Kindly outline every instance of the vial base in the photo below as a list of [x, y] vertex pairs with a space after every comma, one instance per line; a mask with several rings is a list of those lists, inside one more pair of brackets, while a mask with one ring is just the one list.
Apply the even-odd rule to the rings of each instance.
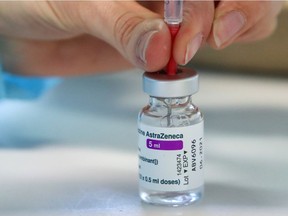
[[140, 193], [140, 197], [144, 202], [157, 205], [174, 206], [180, 206], [192, 204], [197, 202], [200, 201], [203, 195], [204, 186], [191, 190], [181, 191], [172, 191], [168, 192], [166, 191], [162, 191], [148, 190], [144, 188], [140, 188], [139, 195]]

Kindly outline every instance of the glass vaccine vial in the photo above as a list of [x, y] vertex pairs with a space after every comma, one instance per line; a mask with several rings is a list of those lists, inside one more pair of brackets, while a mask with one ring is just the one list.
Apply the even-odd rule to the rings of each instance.
[[187, 205], [200, 200], [203, 194], [203, 186], [204, 182], [203, 177], [204, 155], [203, 138], [203, 117], [198, 107], [192, 103], [192, 95], [198, 91], [198, 75], [193, 69], [178, 68], [176, 75], [167, 75], [165, 71], [161, 71], [153, 73], [145, 72], [143, 76], [143, 86], [144, 92], [150, 95], [149, 104], [140, 111], [138, 118], [138, 130], [139, 138], [138, 142], [139, 164], [139, 193], [140, 197], [144, 202], [161, 205], [176, 206]]

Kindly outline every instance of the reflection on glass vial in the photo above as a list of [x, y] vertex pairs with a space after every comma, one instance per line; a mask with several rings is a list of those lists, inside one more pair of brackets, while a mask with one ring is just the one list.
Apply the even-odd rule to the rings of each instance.
[[176, 206], [185, 205], [196, 202], [202, 197], [203, 189], [203, 166], [204, 160], [203, 137], [203, 117], [198, 107], [193, 104], [191, 95], [198, 91], [198, 76], [194, 71], [183, 69], [180, 73], [172, 78], [162, 73], [144, 74], [144, 91], [150, 95], [149, 105], [143, 108], [139, 114], [138, 121], [139, 144], [138, 148], [139, 154], [139, 191], [141, 199], [146, 202], [154, 204]]

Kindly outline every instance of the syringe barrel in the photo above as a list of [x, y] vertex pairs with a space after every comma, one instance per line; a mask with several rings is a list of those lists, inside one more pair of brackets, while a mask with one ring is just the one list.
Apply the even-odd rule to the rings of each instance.
[[165, 3], [164, 10], [164, 19], [167, 24], [172, 24], [170, 25], [179, 24], [182, 22], [182, 18], [183, 14], [182, 15], [183, 7], [183, 0], [165, 0], [164, 5]]

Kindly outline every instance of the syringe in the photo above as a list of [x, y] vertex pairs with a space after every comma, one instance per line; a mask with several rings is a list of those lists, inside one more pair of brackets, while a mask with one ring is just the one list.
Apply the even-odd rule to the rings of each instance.
[[182, 22], [183, 12], [183, 0], [165, 0], [164, 5], [164, 20], [167, 24], [169, 28], [171, 36], [172, 41], [170, 57], [169, 61], [167, 65], [166, 72], [169, 75], [175, 75], [177, 71], [177, 64], [174, 59], [173, 56], [173, 46], [174, 40], [177, 34], [180, 27], [180, 23]]

